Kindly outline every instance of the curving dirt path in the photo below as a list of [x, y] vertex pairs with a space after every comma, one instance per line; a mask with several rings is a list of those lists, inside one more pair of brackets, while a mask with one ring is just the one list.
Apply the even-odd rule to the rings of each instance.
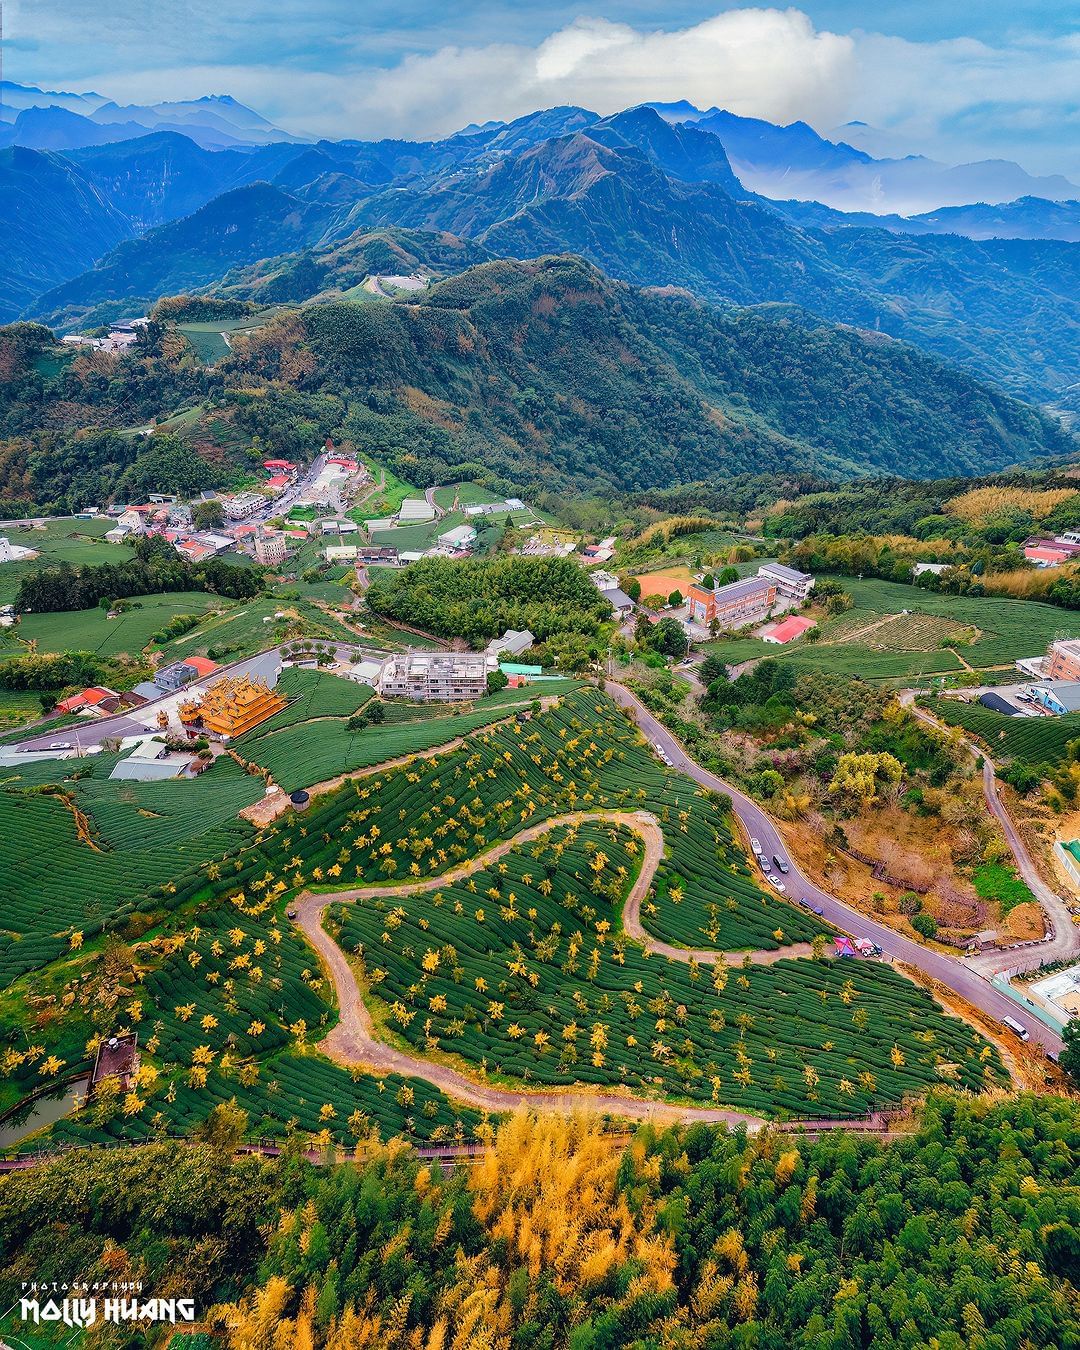
[[810, 944], [800, 943], [775, 951], [723, 953], [716, 950], [695, 951], [660, 942], [643, 930], [639, 909], [651, 886], [664, 852], [663, 832], [657, 818], [645, 811], [597, 811], [562, 814], [533, 825], [466, 862], [435, 877], [400, 884], [362, 887], [326, 893], [305, 892], [293, 907], [294, 922], [322, 959], [334, 984], [339, 1004], [339, 1021], [319, 1046], [328, 1056], [340, 1062], [424, 1079], [456, 1099], [479, 1108], [499, 1112], [521, 1108], [542, 1111], [590, 1110], [636, 1120], [721, 1123], [758, 1130], [767, 1122], [762, 1118], [723, 1108], [695, 1107], [648, 1101], [615, 1092], [539, 1090], [532, 1091], [486, 1086], [446, 1066], [395, 1048], [378, 1039], [375, 1023], [363, 1000], [356, 976], [343, 950], [321, 925], [327, 905], [353, 900], [411, 895], [433, 891], [460, 881], [519, 847], [560, 827], [596, 821], [632, 829], [644, 842], [644, 855], [623, 911], [623, 931], [651, 953], [686, 962], [715, 963], [722, 959], [768, 964], [785, 957], [810, 955]]

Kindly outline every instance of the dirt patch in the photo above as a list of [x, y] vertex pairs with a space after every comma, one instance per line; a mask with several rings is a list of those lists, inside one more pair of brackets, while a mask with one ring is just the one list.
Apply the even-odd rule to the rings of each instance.
[[640, 574], [635, 578], [640, 584], [642, 598], [656, 594], [666, 597], [674, 590], [678, 589], [685, 595], [694, 581], [694, 575], [686, 566], [669, 568], [659, 571]]
[[1042, 938], [1046, 932], [1043, 911], [1039, 903], [1031, 902], [1015, 906], [1002, 921], [1000, 927], [1009, 941], [1028, 941]]

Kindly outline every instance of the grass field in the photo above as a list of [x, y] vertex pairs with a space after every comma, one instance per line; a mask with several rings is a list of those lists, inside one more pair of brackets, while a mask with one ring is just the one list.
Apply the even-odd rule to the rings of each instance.
[[466, 482], [455, 485], [450, 485], [438, 488], [434, 494], [435, 501], [443, 510], [450, 510], [456, 498], [459, 507], [494, 503], [504, 501], [505, 497], [475, 483]]
[[217, 597], [201, 591], [135, 597], [131, 609], [110, 620], [103, 609], [23, 615], [19, 623], [19, 633], [24, 641], [35, 641], [40, 652], [87, 651], [103, 656], [138, 653], [149, 643], [153, 635], [177, 615], [199, 614], [224, 603]]
[[14, 602], [22, 578], [34, 571], [49, 565], [65, 562], [75, 565], [125, 562], [133, 556], [132, 548], [106, 541], [103, 536], [115, 523], [109, 519], [78, 520], [72, 517], [50, 522], [42, 529], [8, 529], [1, 532], [15, 545], [33, 549], [41, 555], [36, 559], [0, 564], [0, 605]]
[[360, 456], [371, 472], [376, 483], [380, 483], [380, 472], [383, 476], [383, 485], [382, 490], [374, 492], [368, 499], [348, 514], [359, 523], [372, 519], [376, 519], [394, 514], [399, 510], [403, 500], [407, 497], [420, 495], [420, 490], [396, 476], [392, 471], [366, 456]]
[[1007, 759], [1034, 766], [1061, 764], [1065, 759], [1068, 742], [1080, 739], [1080, 713], [1056, 717], [1010, 717], [985, 707], [977, 702], [966, 703], [952, 698], [927, 701], [926, 706], [940, 719], [950, 725], [960, 727], [983, 742], [994, 759]]

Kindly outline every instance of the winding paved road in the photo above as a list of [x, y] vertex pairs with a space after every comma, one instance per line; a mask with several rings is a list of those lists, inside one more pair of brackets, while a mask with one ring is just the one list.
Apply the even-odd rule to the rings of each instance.
[[766, 855], [779, 854], [789, 862], [790, 872], [785, 878], [788, 896], [796, 902], [804, 896], [821, 909], [825, 919], [840, 930], [875, 941], [889, 958], [912, 965], [949, 988], [988, 1015], [1000, 1021], [1008, 1014], [1026, 1026], [1031, 1039], [1056, 1054], [1062, 1049], [1062, 1038], [1032, 1015], [1026, 1014], [1021, 1004], [993, 986], [967, 960], [955, 958], [925, 946], [868, 917], [822, 889], [805, 877], [789, 854], [777, 828], [764, 809], [732, 785], [694, 762], [675, 738], [630, 690], [610, 679], [605, 683], [608, 695], [630, 713], [652, 746], [664, 749], [673, 766], [704, 787], [726, 795], [732, 800], [733, 812], [749, 837], [758, 839]]

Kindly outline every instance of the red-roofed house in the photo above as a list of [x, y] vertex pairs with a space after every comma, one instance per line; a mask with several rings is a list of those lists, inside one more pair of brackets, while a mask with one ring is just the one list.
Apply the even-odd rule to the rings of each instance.
[[339, 456], [334, 456], [327, 459], [327, 465], [333, 465], [344, 469], [349, 472], [355, 472], [360, 468], [357, 460]]
[[757, 632], [757, 636], [766, 642], [782, 645], [800, 637], [816, 626], [814, 621], [803, 616], [791, 615], [777, 622], [769, 624]]
[[108, 688], [93, 686], [86, 689], [61, 701], [56, 705], [58, 711], [65, 713], [73, 713], [91, 709], [104, 713], [116, 712], [120, 704], [120, 695]]
[[268, 479], [264, 485], [272, 491], [277, 492], [284, 490], [291, 483], [291, 478], [285, 474], [276, 474]]
[[192, 656], [185, 659], [183, 664], [192, 667], [200, 677], [204, 677], [216, 671], [218, 667], [216, 662], [208, 658], [200, 656]]
[[263, 463], [263, 467], [269, 471], [276, 472], [285, 471], [296, 472], [296, 465], [289, 461], [282, 459], [269, 459]]
[[1071, 555], [1069, 551], [1048, 545], [1027, 545], [1024, 550], [1024, 555], [1027, 560], [1033, 562], [1042, 567], [1057, 566], [1068, 560]]

